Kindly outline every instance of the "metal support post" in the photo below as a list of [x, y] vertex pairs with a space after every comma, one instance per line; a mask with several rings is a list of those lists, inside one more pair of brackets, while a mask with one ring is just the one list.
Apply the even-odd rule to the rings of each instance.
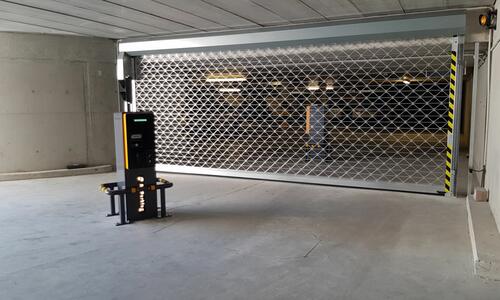
[[120, 196], [120, 223], [117, 223], [116, 226], [124, 225], [127, 224], [126, 221], [125, 203], [125, 194], [122, 193], [118, 196]]
[[116, 212], [115, 199], [115, 195], [113, 194], [114, 195], [110, 195], [110, 211], [112, 211], [108, 214], [107, 215], [108, 217], [113, 216], [115, 216], [119, 214]]
[[162, 189], [160, 189], [160, 214], [162, 218], [165, 217], [166, 217], [166, 206], [165, 195], [165, 191], [162, 187]]
[[477, 108], [478, 80], [479, 58], [479, 42], [476, 42], [474, 48], [474, 55], [473, 78], [472, 95], [471, 114], [470, 137], [469, 147], [468, 172], [468, 183], [467, 192], [468, 196], [474, 193], [474, 171], [475, 167], [474, 165], [475, 155], [474, 151], [475, 143], [476, 135], [475, 137], [476, 119]]

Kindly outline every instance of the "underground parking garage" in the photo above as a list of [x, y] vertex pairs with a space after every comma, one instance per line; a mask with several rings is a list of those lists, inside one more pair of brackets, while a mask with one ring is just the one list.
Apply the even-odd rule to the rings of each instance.
[[493, 0], [416, 3], [409, 1], [245, 1], [139, 1], [17, 0], [0, 2], [0, 117], [0, 209], [1, 299], [139, 299], [498, 299], [500, 294], [500, 207], [496, 133], [498, 104], [496, 6]]

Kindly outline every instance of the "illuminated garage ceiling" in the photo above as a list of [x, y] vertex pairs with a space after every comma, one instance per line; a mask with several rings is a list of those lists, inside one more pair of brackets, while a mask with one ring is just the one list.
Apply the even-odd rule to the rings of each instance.
[[201, 33], [242, 29], [254, 29], [340, 20], [344, 19], [386, 15], [395, 15], [460, 8], [473, 8], [493, 5], [495, 0], [319, 0], [9, 0], [0, 2], [0, 31], [15, 32], [31, 32], [80, 35], [106, 37], [116, 39], [132, 37], [165, 36], [178, 34]]

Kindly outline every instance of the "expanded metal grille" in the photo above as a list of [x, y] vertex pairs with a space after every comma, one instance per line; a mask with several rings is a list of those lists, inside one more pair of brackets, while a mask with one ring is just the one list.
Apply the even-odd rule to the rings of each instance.
[[261, 172], [267, 174], [301, 175], [360, 181], [442, 186], [444, 175], [449, 82], [450, 38], [426, 39], [301, 46], [278, 48], [153, 55], [142, 56], [139, 60], [140, 75], [136, 83], [137, 109], [155, 111], [157, 126], [157, 160], [159, 164], [243, 171]]

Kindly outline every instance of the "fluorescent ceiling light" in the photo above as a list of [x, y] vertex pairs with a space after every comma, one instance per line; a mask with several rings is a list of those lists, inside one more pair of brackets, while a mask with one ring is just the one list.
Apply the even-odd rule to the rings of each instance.
[[206, 78], [206, 82], [240, 82], [248, 80], [243, 75], [239, 74], [221, 74], [219, 75], [208, 75]]
[[411, 83], [410, 79], [411, 79], [410, 77], [405, 75], [406, 76], [403, 76], [401, 81], [405, 84], [407, 85]]
[[330, 78], [331, 79], [327, 79], [326, 81], [326, 85], [325, 89], [328, 90], [333, 90], [334, 88], [334, 80]]
[[319, 90], [320, 88], [319, 84], [317, 80], [311, 80], [308, 85], [307, 88], [308, 90], [313, 91]]
[[219, 88], [218, 91], [221, 92], [225, 92], [230, 93], [239, 92], [242, 90], [239, 88]]

